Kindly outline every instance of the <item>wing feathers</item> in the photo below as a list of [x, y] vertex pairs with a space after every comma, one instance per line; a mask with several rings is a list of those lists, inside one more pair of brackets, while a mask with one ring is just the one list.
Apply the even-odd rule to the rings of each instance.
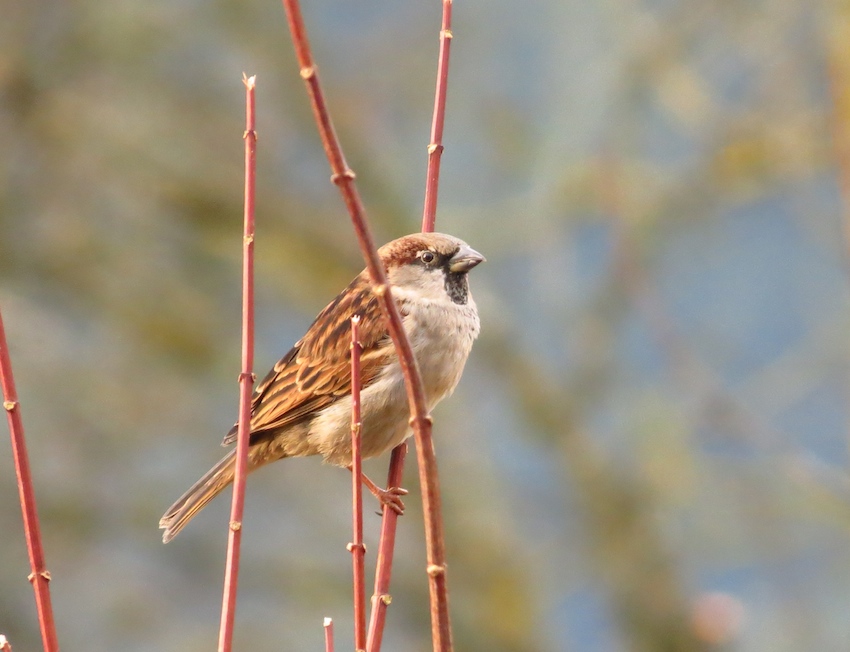
[[[360, 333], [363, 350], [361, 361], [362, 386], [367, 388], [395, 353], [390, 340], [377, 298], [372, 291], [368, 276], [364, 271], [320, 313], [303, 338], [277, 363], [256, 389], [252, 400], [251, 437], [252, 443], [265, 432], [275, 431], [309, 417], [341, 396], [351, 393], [350, 365], [350, 319], [358, 313], [361, 317]], [[224, 438], [223, 445], [235, 443], [237, 428], [236, 424]]]

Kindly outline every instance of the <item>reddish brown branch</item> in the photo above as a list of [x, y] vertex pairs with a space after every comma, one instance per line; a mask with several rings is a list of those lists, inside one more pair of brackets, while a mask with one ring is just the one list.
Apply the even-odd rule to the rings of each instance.
[[328, 617], [324, 619], [323, 625], [325, 636], [325, 648], [326, 652], [334, 652], [334, 633], [333, 620]]
[[433, 232], [435, 223], [437, 203], [441, 156], [444, 148], [442, 144], [447, 90], [450, 52], [452, 40], [451, 20], [453, 0], [442, 0], [443, 7], [436, 87], [430, 142], [428, 148], [428, 163], [426, 177], [426, 185], [422, 225], [422, 232]]
[[363, 536], [361, 425], [360, 387], [361, 383], [360, 359], [362, 350], [359, 338], [359, 315], [351, 318], [351, 376], [352, 398], [351, 432], [352, 444], [352, 521], [353, 539], [349, 547], [352, 554], [353, 571], [355, 650], [362, 651], [366, 649], [365, 564], [364, 566], [365, 550]]
[[235, 615], [242, 528], [250, 430], [251, 395], [253, 383], [254, 315], [254, 219], [256, 160], [255, 100], [255, 77], [242, 77], [246, 88], [246, 129], [243, 136], [245, 143], [245, 168], [243, 258], [242, 368], [239, 378], [240, 398], [235, 471], [229, 530], [218, 651], [225, 652], [231, 651]]
[[442, 512], [436, 461], [431, 432], [431, 419], [426, 403], [418, 367], [374, 243], [359, 194], [354, 184], [354, 174], [346, 164], [328, 112], [307, 38], [298, 0], [283, 0], [298, 62], [332, 172], [332, 180], [338, 187], [349, 212], [373, 285], [373, 290], [378, 297], [403, 371], [411, 414], [411, 423], [416, 441], [425, 521], [426, 548], [431, 608], [433, 650], [447, 651], [452, 649], [451, 628], [449, 619]]
[[[376, 563], [375, 586], [372, 601], [372, 607], [366, 648], [368, 652], [378, 652], [381, 647], [387, 609], [392, 599], [389, 590], [394, 552], [396, 530], [398, 515], [396, 511], [385, 506], [383, 513], [383, 517]], [[387, 482], [387, 487], [400, 487], [407, 450], [407, 443], [403, 442], [392, 451]]]
[[[450, 48], [453, 36], [451, 26], [452, 0], [443, 0], [443, 7], [436, 87], [430, 141], [428, 148], [428, 167], [426, 175], [426, 186], [422, 225], [422, 232], [433, 232], [435, 227], [441, 156], [444, 149], [442, 142], [445, 117]], [[367, 648], [371, 652], [380, 651], [387, 608], [391, 601], [389, 590], [398, 514], [393, 510], [384, 510], [377, 565]], [[403, 443], [393, 451], [390, 463], [387, 487], [398, 487], [401, 483], [407, 450], [407, 443]]]
[[34, 590], [36, 606], [44, 652], [55, 652], [59, 650], [49, 588], [50, 574], [46, 567], [29, 460], [26, 445], [20, 406], [17, 395], [3, 321], [0, 313], [0, 381], [3, 393], [3, 407], [6, 412], [11, 438], [13, 455], [18, 484], [20, 502], [22, 509], [25, 537], [29, 555], [31, 572], [29, 578]]

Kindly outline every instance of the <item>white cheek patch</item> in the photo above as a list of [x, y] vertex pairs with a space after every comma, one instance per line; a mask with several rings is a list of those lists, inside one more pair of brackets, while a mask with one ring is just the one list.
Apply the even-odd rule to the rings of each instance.
[[394, 296], [400, 300], [413, 300], [435, 302], [449, 302], [445, 284], [445, 275], [441, 269], [429, 269], [425, 270], [417, 265], [412, 267], [395, 270], [390, 279]]

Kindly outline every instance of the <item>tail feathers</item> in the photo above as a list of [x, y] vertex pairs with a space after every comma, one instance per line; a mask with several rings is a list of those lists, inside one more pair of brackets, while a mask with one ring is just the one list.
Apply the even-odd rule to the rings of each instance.
[[221, 460], [201, 478], [170, 507], [159, 522], [159, 528], [166, 530], [163, 534], [163, 543], [169, 543], [195, 515], [200, 510], [230, 484], [233, 480], [235, 472], [235, 449]]

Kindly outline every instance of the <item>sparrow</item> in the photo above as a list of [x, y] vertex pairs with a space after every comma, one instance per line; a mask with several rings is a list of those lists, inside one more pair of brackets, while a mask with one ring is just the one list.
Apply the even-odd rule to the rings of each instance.
[[[252, 398], [248, 460], [248, 472], [282, 458], [321, 455], [326, 463], [348, 468], [352, 463], [350, 426], [351, 408], [350, 338], [352, 316], [360, 316], [361, 366], [361, 445], [363, 459], [375, 457], [397, 446], [411, 434], [408, 402], [401, 367], [367, 269], [363, 271], [321, 311], [303, 337], [276, 364], [256, 388]], [[481, 326], [476, 306], [469, 289], [468, 272], [486, 259], [460, 239], [440, 233], [417, 233], [398, 238], [377, 250], [418, 364], [429, 410], [454, 391]], [[235, 448], [214, 466], [166, 511], [159, 524], [167, 544], [198, 512], [233, 481], [235, 470]], [[401, 488], [382, 490], [364, 476], [364, 483], [385, 503], [399, 512]], [[234, 444], [237, 437], [238, 422], [225, 436], [222, 445]]]

